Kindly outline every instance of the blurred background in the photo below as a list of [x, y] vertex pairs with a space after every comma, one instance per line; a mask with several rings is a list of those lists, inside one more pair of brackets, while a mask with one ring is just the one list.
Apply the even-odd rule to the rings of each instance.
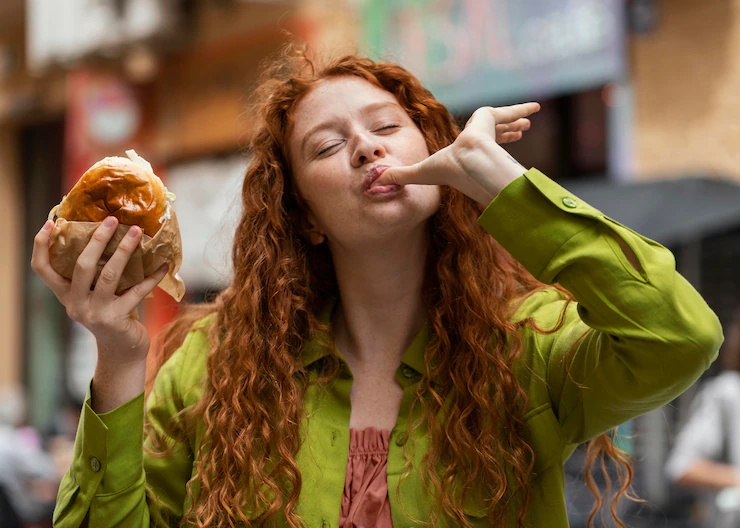
[[[309, 0], [0, 0], [0, 273], [0, 475], [0, 526], [48, 526], [58, 481], [68, 465], [79, 411], [96, 362], [95, 342], [86, 331], [69, 320], [62, 306], [29, 267], [33, 238], [55, 206], [85, 170], [97, 160], [133, 148], [150, 162], [176, 197], [185, 255], [181, 273], [188, 287], [187, 303], [208, 299], [228, 282], [230, 237], [238, 211], [239, 182], [249, 161], [250, 124], [244, 115], [262, 62], [287, 42], [287, 34], [323, 53], [359, 52], [405, 64], [464, 123], [477, 107], [538, 100], [543, 106], [523, 140], [506, 148], [526, 166], [534, 166], [613, 218], [672, 249], [680, 272], [700, 291], [728, 329], [740, 297], [740, 0]], [[697, 527], [736, 526], [737, 496], [719, 485], [689, 488], [676, 485], [681, 473], [665, 471], [680, 430], [690, 421], [697, 394], [712, 380], [735, 369], [730, 362], [716, 362], [700, 382], [672, 404], [620, 427], [619, 444], [637, 459], [634, 488], [646, 502], [621, 508], [628, 526]], [[569, 501], [573, 527], [583, 526], [591, 502], [580, 471], [584, 454], [578, 451], [568, 463]], [[160, 292], [141, 309], [142, 319], [153, 334], [177, 313], [177, 304]], [[702, 453], [726, 470], [740, 461], [740, 437], [723, 433], [721, 447]], [[740, 340], [724, 344], [722, 355], [740, 354]]]

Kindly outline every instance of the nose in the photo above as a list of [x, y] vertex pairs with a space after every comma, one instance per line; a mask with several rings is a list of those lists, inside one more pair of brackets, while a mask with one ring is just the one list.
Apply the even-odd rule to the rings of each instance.
[[384, 146], [375, 137], [365, 134], [361, 134], [357, 136], [355, 148], [353, 152], [352, 161], [353, 166], [358, 167], [386, 156], [386, 151]]

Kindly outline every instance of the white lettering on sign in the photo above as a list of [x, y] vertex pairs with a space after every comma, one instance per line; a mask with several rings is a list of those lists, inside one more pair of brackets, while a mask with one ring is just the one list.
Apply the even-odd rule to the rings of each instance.
[[[605, 53], [618, 42], [619, 18], [614, 15], [621, 6], [618, 0], [430, 0], [426, 2], [390, 3], [371, 44], [383, 52], [393, 51], [400, 56], [407, 67], [425, 81], [449, 85], [464, 80], [479, 69], [503, 72], [548, 65], [594, 53]], [[368, 2], [365, 9], [373, 9], [373, 2]]]

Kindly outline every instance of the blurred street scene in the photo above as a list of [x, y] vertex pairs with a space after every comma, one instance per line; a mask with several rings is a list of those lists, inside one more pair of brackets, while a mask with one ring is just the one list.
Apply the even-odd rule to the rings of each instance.
[[[740, 0], [298, 0], [0, 0], [0, 288], [0, 527], [49, 527], [59, 481], [69, 465], [78, 416], [95, 366], [96, 350], [93, 337], [69, 319], [60, 303], [29, 267], [33, 238], [53, 208], [93, 162], [135, 148], [174, 193], [185, 253], [181, 274], [189, 290], [185, 302], [205, 301], [228, 282], [231, 234], [238, 216], [241, 179], [249, 160], [250, 124], [245, 116], [262, 62], [292, 38], [325, 55], [358, 52], [399, 62], [411, 70], [464, 124], [476, 108], [536, 100], [543, 105], [523, 139], [506, 147], [526, 167], [534, 166], [612, 218], [672, 249], [680, 273], [697, 288], [722, 320], [727, 338], [719, 359], [699, 382], [676, 401], [619, 428], [618, 444], [636, 459], [635, 492], [644, 502], [623, 504], [619, 509], [628, 527], [740, 528], [740, 421], [737, 417], [740, 391], [740, 106]], [[585, 454], [579, 449], [567, 463], [571, 526], [585, 527], [592, 500], [581, 471]], [[178, 304], [159, 290], [139, 311], [152, 336], [177, 313]], [[703, 473], [691, 464], [698, 460], [705, 464]], [[597, 519], [593, 526], [613, 526]], [[597, 474], [596, 485], [607, 486]]]

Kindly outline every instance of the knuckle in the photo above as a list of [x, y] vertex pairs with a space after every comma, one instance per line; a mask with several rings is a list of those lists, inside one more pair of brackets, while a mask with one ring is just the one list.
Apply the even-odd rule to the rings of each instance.
[[69, 318], [76, 321], [79, 321], [80, 314], [80, 310], [75, 306], [71, 305], [67, 306], [66, 307], [66, 312]]
[[135, 297], [140, 298], [142, 298], [146, 296], [148, 292], [148, 288], [143, 284], [142, 283], [138, 283], [132, 287], [132, 291]]
[[122, 240], [117, 249], [120, 253], [128, 254], [132, 253], [135, 249], [137, 245], [136, 242], [127, 236]]
[[98, 327], [98, 328], [106, 326], [108, 318], [101, 310], [92, 311], [88, 319], [88, 324], [93, 327]]
[[484, 141], [485, 138], [480, 134], [476, 132], [472, 131], [470, 133], [463, 135], [459, 136], [458, 143], [458, 147], [463, 151], [471, 150], [475, 150], [479, 148]]
[[99, 229], [95, 231], [93, 235], [93, 239], [100, 242], [106, 242], [110, 239], [109, 233], [101, 229]]
[[79, 257], [75, 264], [74, 269], [74, 273], [86, 273], [89, 269], [90, 271], [91, 267], [87, 260], [80, 258]]
[[113, 284], [117, 282], [117, 275], [114, 271], [107, 267], [104, 267], [100, 275], [98, 280], [106, 284]]

